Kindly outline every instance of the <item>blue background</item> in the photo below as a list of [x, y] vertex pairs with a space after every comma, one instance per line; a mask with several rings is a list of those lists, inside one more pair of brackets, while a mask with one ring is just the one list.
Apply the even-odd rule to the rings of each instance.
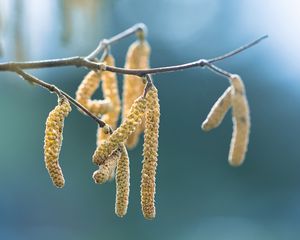
[[[229, 113], [220, 127], [209, 133], [202, 132], [200, 126], [214, 102], [228, 86], [228, 80], [203, 69], [192, 69], [180, 72], [157, 75], [154, 80], [160, 94], [161, 112], [159, 163], [157, 177], [157, 218], [151, 222], [144, 219], [141, 213], [139, 191], [141, 166], [142, 138], [137, 148], [130, 152], [131, 166], [131, 182], [130, 203], [127, 216], [121, 219], [114, 214], [115, 187], [113, 182], [100, 186], [94, 184], [91, 176], [96, 167], [90, 162], [95, 146], [96, 124], [74, 109], [65, 122], [64, 139], [60, 160], [66, 180], [65, 189], [56, 189], [51, 182], [43, 162], [43, 148], [44, 126], [48, 113], [56, 104], [56, 97], [43, 89], [31, 86], [12, 73], [0, 72], [0, 105], [0, 239], [146, 239], [214, 239], [218, 240], [253, 239], [299, 239], [300, 209], [300, 151], [299, 147], [300, 125], [300, 85], [299, 4], [297, 0], [276, 1], [166, 0], [141, 1], [135, 0], [87, 1], [71, 0], [59, 1], [43, 0], [14, 1], [0, 0], [0, 33], [2, 52], [1, 62], [13, 60], [23, 61], [86, 55], [95, 48], [100, 39], [109, 37], [138, 22], [144, 22], [149, 28], [149, 41], [152, 47], [151, 66], [156, 67], [183, 63], [202, 58], [215, 57], [240, 46], [264, 34], [269, 34], [269, 38], [251, 49], [217, 64], [222, 68], [241, 75], [245, 83], [250, 106], [252, 127], [248, 154], [244, 165], [238, 169], [228, 166], [227, 159], [232, 129], [231, 117]], [[72, 67], [29, 71], [43, 80], [55, 84], [73, 96], [87, 69]], [[116, 56], [118, 66], [123, 66], [127, 47], [135, 38], [131, 37], [112, 46], [112, 53]], [[119, 76], [120, 90], [123, 76]]]

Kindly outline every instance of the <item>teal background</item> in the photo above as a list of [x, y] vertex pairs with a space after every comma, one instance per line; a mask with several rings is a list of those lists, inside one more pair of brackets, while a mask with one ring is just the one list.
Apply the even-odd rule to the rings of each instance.
[[[228, 166], [227, 159], [232, 129], [231, 117], [229, 113], [220, 127], [209, 133], [202, 132], [200, 126], [214, 102], [228, 86], [227, 80], [204, 69], [194, 69], [155, 76], [154, 81], [159, 90], [161, 109], [159, 160], [157, 179], [157, 218], [152, 221], [145, 221], [141, 213], [139, 190], [141, 166], [142, 138], [137, 148], [130, 152], [131, 166], [131, 182], [130, 203], [127, 215], [121, 219], [114, 214], [115, 184], [95, 185], [91, 177], [95, 167], [90, 160], [95, 148], [96, 124], [74, 109], [65, 122], [64, 139], [60, 160], [66, 180], [65, 189], [56, 189], [52, 184], [43, 163], [43, 142], [45, 121], [49, 112], [56, 104], [56, 97], [43, 89], [31, 86], [12, 73], [0, 72], [0, 105], [0, 239], [108, 239], [180, 239], [190, 240], [203, 239], [222, 240], [299, 239], [300, 209], [300, 158], [299, 139], [300, 99], [299, 62], [300, 58], [299, 29], [300, 18], [298, 11], [300, 5], [297, 0], [275, 1], [167, 0], [140, 1], [136, 0], [86, 1], [59, 1], [43, 0], [16, 1], [0, 0], [0, 32], [2, 51], [1, 62], [16, 60], [23, 61], [86, 55], [96, 46], [100, 39], [109, 37], [138, 22], [144, 22], [149, 28], [149, 41], [152, 47], [151, 63], [153, 67], [171, 65], [217, 56], [266, 34], [270, 37], [258, 45], [238, 55], [217, 64], [228, 71], [241, 75], [245, 83], [250, 106], [252, 127], [249, 148], [245, 164], [238, 169]], [[55, 84], [73, 96], [80, 82], [87, 70], [72, 67], [29, 71], [43, 80]], [[125, 53], [134, 36], [111, 46], [119, 67], [123, 66]], [[119, 75], [120, 90], [123, 81]]]

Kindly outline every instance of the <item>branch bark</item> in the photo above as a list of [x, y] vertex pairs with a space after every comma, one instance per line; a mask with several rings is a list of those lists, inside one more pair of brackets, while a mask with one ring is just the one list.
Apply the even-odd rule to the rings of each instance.
[[237, 54], [257, 44], [264, 39], [267, 38], [267, 35], [261, 37], [237, 49], [223, 55], [210, 59], [200, 59], [196, 61], [178, 65], [145, 69], [128, 69], [106, 65], [102, 62], [95, 62], [98, 55], [103, 51], [102, 59], [107, 52], [110, 45], [134, 34], [137, 36], [140, 41], [143, 41], [146, 36], [147, 29], [145, 25], [141, 23], [139, 23], [116, 35], [108, 39], [101, 40], [95, 50], [85, 57], [81, 57], [77, 56], [65, 58], [22, 62], [10, 62], [0, 63], [0, 71], [7, 71], [14, 72], [21, 76], [24, 79], [28, 81], [44, 88], [51, 92], [55, 92], [56, 94], [65, 96], [71, 103], [81, 110], [98, 123], [100, 127], [104, 127], [106, 124], [101, 120], [69, 95], [54, 85], [49, 84], [24, 71], [24, 69], [34, 69], [41, 68], [62, 67], [66, 66], [85, 67], [94, 70], [104, 70], [122, 74], [129, 74], [148, 78], [148, 83], [145, 88], [144, 95], [147, 93], [147, 86], [152, 82], [150, 74], [153, 75], [163, 73], [173, 72], [196, 67], [206, 67], [210, 70], [218, 74], [229, 78], [232, 74], [214, 65], [213, 63], [220, 61]]

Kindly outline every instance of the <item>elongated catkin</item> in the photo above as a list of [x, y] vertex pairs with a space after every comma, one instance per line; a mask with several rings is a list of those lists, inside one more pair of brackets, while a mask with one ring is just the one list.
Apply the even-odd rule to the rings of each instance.
[[116, 149], [104, 162], [104, 163], [100, 165], [98, 170], [96, 170], [93, 174], [93, 178], [95, 182], [95, 183], [102, 184], [111, 179], [112, 177], [111, 178], [112, 171], [114, 171], [117, 162], [121, 155], [121, 153], [120, 149]]
[[[149, 58], [151, 50], [149, 45], [147, 41], [142, 41], [138, 40], [131, 44], [128, 50], [126, 58], [125, 68], [130, 69], [144, 69], [149, 68]], [[143, 82], [142, 78], [132, 75], [124, 75], [123, 90], [123, 99], [122, 118], [124, 122], [132, 105], [135, 99], [142, 95], [145, 84]], [[140, 134], [143, 130], [143, 124], [133, 132], [128, 138], [126, 143], [127, 147], [131, 148], [135, 147], [138, 142]]]
[[155, 189], [156, 185], [155, 180], [157, 164], [158, 150], [159, 123], [160, 119], [160, 109], [157, 89], [153, 86], [148, 92], [146, 96], [146, 99], [145, 126], [144, 140], [143, 157], [144, 155], [142, 172], [141, 191], [141, 200], [142, 210], [143, 214], [146, 219], [152, 219], [156, 216], [155, 201]]
[[91, 100], [92, 95], [93, 95], [99, 86], [99, 84], [101, 80], [101, 71], [94, 71], [92, 70], [86, 75], [76, 91], [76, 100], [85, 107], [91, 112], [96, 115], [103, 114], [111, 110], [111, 103], [108, 99], [100, 100]]
[[44, 143], [44, 159], [46, 167], [54, 185], [59, 188], [63, 187], [65, 182], [61, 168], [59, 164], [59, 156], [61, 148], [63, 136], [63, 132], [64, 120], [68, 115], [71, 110], [71, 107], [68, 100], [65, 98], [60, 98], [56, 107], [50, 112], [46, 121], [46, 125]]
[[230, 149], [229, 154], [229, 163], [233, 166], [238, 166], [242, 164], [244, 160], [247, 149], [249, 139], [250, 127], [250, 116], [248, 102], [246, 96], [245, 88], [242, 79], [237, 75], [232, 75], [230, 79], [232, 86], [231, 95], [232, 103], [233, 125], [233, 133], [231, 141]]
[[[107, 124], [114, 130], [116, 128], [119, 117], [121, 105], [120, 107], [120, 99], [119, 95], [117, 77], [115, 73], [107, 71], [103, 71], [102, 76], [102, 88], [103, 94], [105, 99], [108, 99], [111, 103], [111, 111], [110, 111], [103, 115], [102, 120]], [[97, 145], [99, 146], [101, 142], [101, 141], [105, 140], [110, 136], [104, 132], [102, 128], [98, 128], [97, 135]], [[112, 55], [108, 55], [105, 59], [104, 61], [107, 65], [111, 66], [115, 66], [115, 61]]]
[[124, 143], [124, 141], [126, 141], [128, 137], [141, 123], [142, 118], [144, 114], [146, 106], [146, 102], [145, 98], [142, 96], [137, 99], [136, 99], [131, 108], [127, 117], [124, 122], [122, 122], [120, 126], [111, 134], [109, 138], [101, 143], [97, 148], [93, 156], [93, 162], [98, 165], [101, 165], [110, 154], [117, 148], [120, 143]]
[[215, 103], [211, 109], [206, 119], [205, 120], [202, 124], [202, 128], [204, 131], [208, 131], [214, 128], [218, 127], [224, 118], [225, 115], [228, 111], [231, 105], [231, 87], [228, 87], [225, 91]]
[[124, 144], [121, 144], [121, 156], [117, 162], [116, 175], [116, 197], [115, 208], [115, 212], [117, 216], [122, 217], [127, 213], [128, 204], [129, 200], [130, 182], [130, 176], [129, 159], [128, 154], [126, 148]]

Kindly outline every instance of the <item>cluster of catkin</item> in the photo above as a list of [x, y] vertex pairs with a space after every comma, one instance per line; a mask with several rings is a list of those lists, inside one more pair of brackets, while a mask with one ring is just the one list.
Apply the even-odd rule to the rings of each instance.
[[244, 85], [242, 80], [239, 76], [235, 74], [230, 76], [229, 80], [231, 84], [216, 102], [213, 106], [204, 122], [202, 124], [202, 128], [204, 131], [208, 131], [219, 126], [230, 107], [232, 108], [233, 132], [230, 147], [229, 155], [228, 159], [231, 166], [239, 166], [243, 163], [247, 149], [249, 139], [250, 127], [250, 117], [249, 108]]
[[145, 123], [144, 124], [145, 132], [144, 137], [143, 162], [141, 186], [141, 199], [142, 211], [145, 218], [150, 219], [155, 218], [155, 184], [158, 150], [158, 136], [160, 112], [159, 101], [157, 91], [154, 85], [151, 85], [146, 94], [143, 94], [134, 101], [126, 117], [122, 122], [119, 127], [114, 130], [112, 134], [106, 134], [109, 136], [99, 144], [93, 155], [93, 162], [99, 166], [99, 170], [93, 173], [93, 177], [96, 183], [103, 183], [111, 178], [113, 169], [116, 167], [116, 194], [115, 213], [122, 218], [127, 212], [129, 193], [129, 161], [126, 149], [125, 144], [128, 139], [141, 125], [144, 119]]
[[[146, 79], [133, 75], [124, 75], [123, 86], [123, 98], [121, 103], [116, 73], [103, 70], [89, 71], [81, 82], [76, 93], [76, 100], [88, 110], [105, 122], [105, 126], [97, 129], [97, 147], [91, 160], [99, 167], [92, 176], [95, 183], [102, 184], [111, 180], [115, 180], [116, 186], [115, 213], [120, 217], [126, 215], [129, 201], [130, 183], [130, 176], [129, 159], [127, 148], [132, 148], [137, 145], [140, 135], [144, 132], [143, 156], [141, 178], [141, 206], [143, 214], [146, 219], [154, 219], [156, 214], [155, 202], [156, 184], [156, 174], [158, 155], [158, 146], [160, 111], [158, 92], [149, 75]], [[229, 79], [231, 84], [213, 106], [202, 126], [203, 131], [208, 131], [219, 126], [228, 110], [232, 107], [233, 132], [229, 154], [229, 163], [233, 166], [238, 166], [243, 163], [247, 149], [250, 129], [250, 123], [249, 108], [243, 82], [238, 75], [230, 75]], [[64, 97], [59, 95], [58, 104], [49, 114], [46, 123], [44, 146], [44, 154], [45, 164], [53, 183], [57, 187], [62, 188], [65, 182], [61, 168], [58, 160], [62, 144], [64, 120], [71, 111], [70, 102]], [[130, 69], [149, 69], [150, 46], [144, 38], [130, 44], [126, 57], [125, 68]], [[111, 54], [107, 54], [103, 60], [106, 65], [115, 67], [115, 60]], [[91, 99], [101, 85], [103, 99]], [[122, 106], [122, 120], [118, 125], [121, 108]]]

